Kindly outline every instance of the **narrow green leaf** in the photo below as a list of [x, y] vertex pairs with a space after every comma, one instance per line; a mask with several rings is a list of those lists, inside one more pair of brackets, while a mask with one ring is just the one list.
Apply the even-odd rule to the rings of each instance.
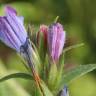
[[51, 67], [49, 72], [48, 83], [50, 89], [53, 90], [54, 90], [54, 89], [56, 82], [55, 82], [57, 74], [57, 68], [56, 64], [51, 64]]
[[43, 96], [42, 92], [41, 91], [39, 87], [38, 89], [36, 85], [34, 88], [35, 90], [35, 94], [34, 92], [35, 96]]
[[63, 53], [64, 53], [72, 49], [77, 48], [85, 45], [83, 44], [85, 43], [81, 43], [79, 44], [73, 45], [68, 47], [64, 49]]
[[43, 81], [41, 81], [41, 86], [44, 93], [44, 96], [53, 96], [52, 92], [51, 92]]
[[41, 77], [43, 81], [44, 79], [45, 83], [48, 79], [48, 76], [50, 68], [49, 63], [49, 58], [48, 54], [46, 54], [45, 61], [42, 65]]
[[[9, 71], [6, 69], [5, 65], [2, 63], [2, 61], [0, 60], [0, 96], [2, 96], [2, 93], [1, 93], [3, 90], [2, 90], [3, 85], [5, 85], [5, 87], [3, 88], [5, 91], [7, 91], [7, 95], [6, 94], [4, 94], [4, 96], [30, 96], [30, 94], [26, 92], [26, 90], [24, 88], [22, 88], [22, 86], [20, 84], [18, 84], [18, 82], [16, 82], [14, 79], [9, 78], [10, 80], [8, 80], [8, 78], [6, 78], [5, 79], [2, 77], [7, 76], [7, 74], [9, 74], [9, 73], [12, 74], [13, 71], [12, 70]], [[32, 78], [32, 76], [29, 77]], [[3, 82], [3, 81], [6, 81], [6, 82]], [[7, 79], [8, 81], [6, 81]], [[19, 76], [22, 77], [22, 76]], [[30, 79], [30, 80], [32, 80]], [[10, 72], [11, 72], [11, 73]], [[17, 72], [16, 73], [17, 73]], [[19, 72], [18, 72], [19, 73]], [[14, 73], [15, 74], [15, 73]], [[33, 81], [32, 81], [33, 82]], [[5, 93], [5, 92], [4, 92]]]
[[96, 69], [96, 64], [89, 64], [85, 65], [80, 65], [74, 68], [68, 72], [64, 74], [60, 85], [60, 88], [61, 90], [64, 86], [65, 85], [69, 84], [72, 80], [79, 78], [79, 77], [84, 75], [93, 70]]
[[33, 46], [34, 50], [32, 55], [34, 64], [38, 73], [40, 73], [41, 69], [41, 62], [38, 50], [34, 44], [35, 43], [31, 42], [32, 46]]
[[38, 48], [40, 57], [43, 62], [44, 62], [47, 49], [47, 44], [45, 44], [44, 37], [44, 33], [42, 32], [39, 33], [38, 42]]
[[59, 70], [65, 69], [64, 68], [64, 55], [63, 53], [60, 57], [59, 63], [57, 65]]
[[56, 95], [58, 91], [58, 87], [59, 88], [62, 77], [62, 75], [64, 71], [64, 55], [63, 53], [60, 57], [59, 63], [57, 65], [57, 71], [58, 69], [54, 83], [55, 84], [54, 87], [55, 90], [53, 91], [54, 95]]
[[14, 74], [10, 74], [0, 78], [0, 82], [1, 82], [14, 78], [20, 78], [29, 80], [33, 80], [33, 79], [32, 75], [25, 73], [12, 73]]

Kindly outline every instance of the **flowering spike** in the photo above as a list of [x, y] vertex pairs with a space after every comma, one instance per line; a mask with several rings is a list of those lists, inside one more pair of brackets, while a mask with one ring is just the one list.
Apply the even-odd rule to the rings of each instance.
[[19, 17], [17, 16], [17, 12], [12, 8], [8, 6], [5, 8], [6, 16], [0, 16], [0, 38], [2, 42], [3, 42], [8, 46], [14, 49], [18, 52], [20, 52], [20, 46], [24, 44], [26, 42], [27, 34], [27, 33], [23, 25], [23, 17]]
[[58, 61], [59, 58], [62, 52], [64, 46], [65, 40], [65, 31], [63, 30], [63, 26], [59, 23], [55, 23], [51, 25], [50, 24], [48, 31], [48, 41], [49, 51], [53, 61]]

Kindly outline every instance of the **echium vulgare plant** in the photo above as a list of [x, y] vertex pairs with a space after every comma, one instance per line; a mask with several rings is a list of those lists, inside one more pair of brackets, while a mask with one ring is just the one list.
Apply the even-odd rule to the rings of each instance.
[[68, 71], [65, 71], [65, 67], [64, 56], [69, 49], [70, 51], [70, 49], [82, 46], [84, 44], [79, 44], [64, 48], [64, 45], [66, 41], [66, 32], [61, 24], [55, 20], [56, 21], [49, 25], [47, 25], [41, 24], [36, 34], [36, 38], [34, 37], [36, 42], [35, 43], [30, 39], [31, 35], [30, 37], [26, 32], [30, 33], [32, 29], [31, 25], [29, 26], [27, 32], [26, 30], [24, 26], [24, 18], [21, 16], [17, 16], [17, 14], [16, 10], [9, 6], [6, 6], [5, 9], [6, 16], [0, 16], [0, 40], [6, 44], [8, 46], [13, 49], [19, 54], [20, 54], [23, 59], [23, 62], [28, 70], [28, 73], [14, 73], [0, 78], [0, 82], [5, 81], [11, 78], [21, 78], [31, 80], [35, 86], [32, 87], [32, 96], [69, 96], [68, 85], [72, 80], [85, 74], [91, 71], [96, 68], [96, 64], [79, 65], [72, 69]]

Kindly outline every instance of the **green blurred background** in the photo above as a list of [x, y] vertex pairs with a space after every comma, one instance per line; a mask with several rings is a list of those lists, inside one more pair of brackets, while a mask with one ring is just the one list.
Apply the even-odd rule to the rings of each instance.
[[[52, 23], [55, 17], [58, 16], [60, 17], [58, 21], [64, 25], [64, 29], [66, 30], [66, 34], [67, 34], [65, 47], [75, 44], [82, 43], [86, 44], [84, 46], [70, 51], [66, 53], [65, 57], [65, 61], [68, 66], [71, 67], [77, 64], [83, 64], [96, 63], [96, 0], [0, 0], [0, 15], [2, 15], [4, 14], [4, 10], [3, 10], [5, 5], [8, 4], [12, 6], [17, 10], [19, 14], [25, 17], [25, 25], [27, 25], [29, 23], [34, 24], [32, 25], [37, 26], [41, 24], [48, 24]], [[14, 51], [6, 46], [1, 42], [0, 43], [0, 59], [1, 57], [0, 66], [0, 76], [2, 76], [9, 72], [19, 71], [26, 72], [26, 70], [22, 64], [19, 58]], [[70, 96], [96, 96], [96, 75], [95, 77], [96, 71], [89, 73], [86, 75], [72, 82], [69, 86]], [[1, 83], [0, 84], [0, 96], [31, 96], [32, 90], [31, 90], [34, 85], [29, 81], [19, 79], [13, 80], [12, 78], [12, 81], [8, 80], [7, 82]]]

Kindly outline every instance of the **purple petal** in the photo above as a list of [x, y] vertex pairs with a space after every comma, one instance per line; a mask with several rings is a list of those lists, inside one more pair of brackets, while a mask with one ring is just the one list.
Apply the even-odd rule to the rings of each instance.
[[17, 14], [16, 10], [9, 6], [6, 6], [5, 9], [5, 13], [8, 14], [15, 14], [16, 15]]
[[58, 51], [59, 55], [59, 57], [62, 52], [65, 42], [66, 32], [64, 30], [61, 35], [61, 37], [60, 42], [59, 42], [61, 46], [59, 48], [59, 53]]
[[62, 52], [64, 46], [65, 40], [65, 32], [63, 30], [62, 32], [58, 32], [58, 34], [55, 46], [54, 54], [55, 58], [54, 56], [55, 61], [57, 58], [58, 60]]
[[62, 25], [58, 23], [56, 23], [52, 24], [50, 27], [49, 25], [48, 36], [48, 40], [49, 50], [53, 60], [57, 61], [59, 58], [62, 52], [64, 46], [65, 40], [65, 32], [63, 30], [63, 26]]
[[16, 31], [14, 31], [17, 36], [23, 45], [25, 43], [27, 35], [27, 33], [23, 25], [23, 21], [22, 23], [23, 19], [23, 17], [21, 18], [22, 17], [17, 17], [16, 14], [12, 14], [11, 12], [8, 12], [7, 17], [7, 19], [10, 25], [13, 29], [14, 30]]
[[19, 16], [18, 18], [22, 25], [24, 24], [24, 17], [23, 16]]
[[0, 38], [5, 44], [14, 49], [18, 51], [19, 53], [20, 51], [20, 47], [25, 44], [27, 36], [27, 33], [25, 29], [23, 24], [24, 18], [20, 16], [18, 18], [17, 13], [15, 10], [16, 9], [14, 9], [9, 6], [8, 6], [5, 8], [6, 16], [0, 17]]
[[3, 17], [0, 17], [0, 37], [1, 41], [5, 43], [7, 45], [11, 46], [13, 48], [15, 47], [10, 45], [13, 45], [11, 44], [10, 43], [6, 35], [4, 30], [5, 30], [4, 24], [2, 22]]
[[[4, 43], [10, 47], [17, 50], [18, 52], [21, 45], [20, 41], [18, 39], [15, 34], [12, 34], [13, 33], [13, 31], [9, 25], [8, 22], [7, 22], [6, 17], [0, 17], [0, 33], [1, 35], [0, 36], [0, 38]], [[2, 36], [2, 37], [1, 37]]]

